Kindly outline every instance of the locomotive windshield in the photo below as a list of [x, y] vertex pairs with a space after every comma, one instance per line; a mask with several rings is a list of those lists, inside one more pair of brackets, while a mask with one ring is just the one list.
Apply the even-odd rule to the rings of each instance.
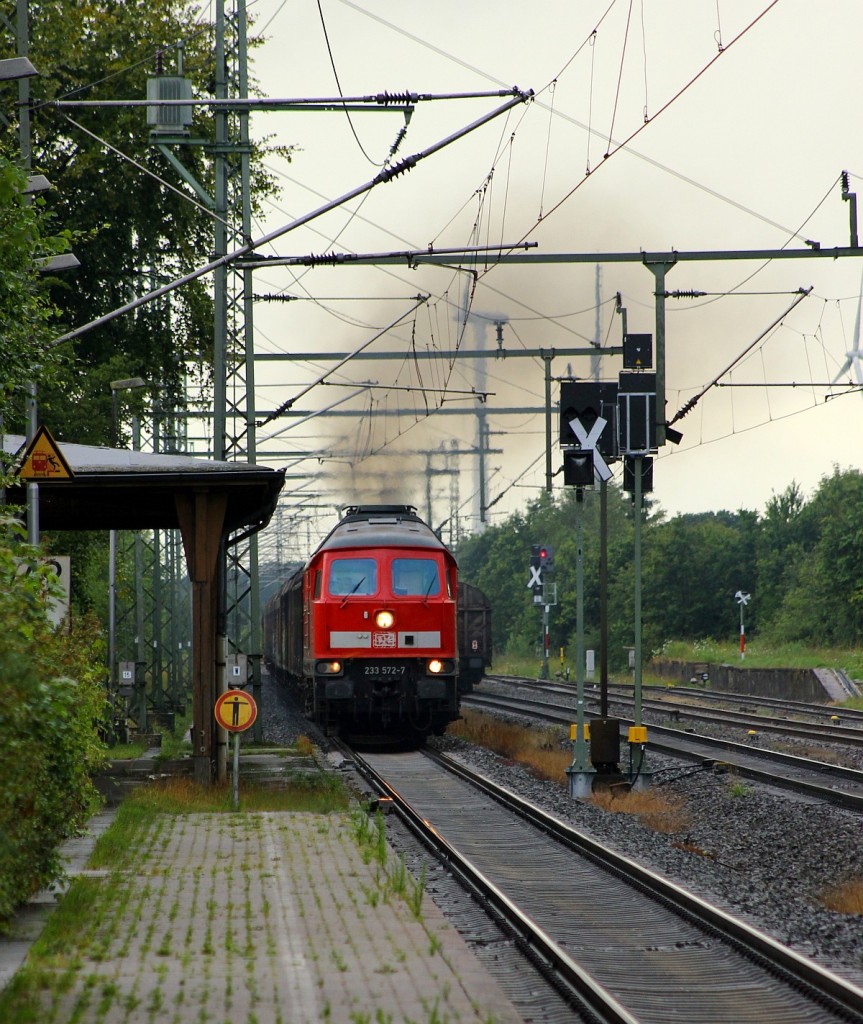
[[437, 563], [431, 559], [417, 558], [394, 558], [392, 564], [392, 586], [394, 595], [419, 596], [434, 596], [440, 593], [440, 581]]
[[377, 590], [377, 564], [375, 560], [370, 558], [340, 558], [333, 561], [330, 568], [329, 585], [329, 591], [330, 595], [349, 596], [353, 594], [368, 595], [374, 594]]

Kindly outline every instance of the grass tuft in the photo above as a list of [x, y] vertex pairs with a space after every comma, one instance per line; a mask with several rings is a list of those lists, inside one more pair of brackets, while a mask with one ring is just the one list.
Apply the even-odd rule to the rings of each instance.
[[303, 735], [299, 735], [296, 740], [295, 747], [297, 755], [304, 757], [310, 757], [314, 754], [315, 746], [307, 736]]
[[142, 757], [149, 748], [149, 744], [138, 740], [123, 744], [118, 744], [107, 749], [107, 756], [112, 760], [132, 760]]
[[[527, 767], [539, 778], [567, 785], [565, 770], [570, 766], [572, 758], [567, 731], [558, 727], [531, 729], [470, 710], [465, 709], [461, 720], [450, 725], [448, 734], [482, 746]], [[638, 817], [645, 826], [655, 831], [671, 834], [687, 829], [690, 819], [682, 801], [653, 790], [631, 792], [623, 786], [594, 792], [590, 802], [606, 812], [631, 814]]]
[[487, 748], [502, 756], [522, 764], [531, 769], [538, 778], [566, 784], [565, 768], [570, 765], [572, 758], [568, 743], [568, 731], [561, 727], [531, 729], [465, 708], [462, 713], [463, 717], [450, 725], [447, 731], [450, 735]]
[[686, 830], [691, 825], [691, 818], [681, 801], [655, 790], [629, 791], [623, 788], [611, 788], [595, 791], [589, 801], [606, 812], [630, 814], [637, 817], [648, 828], [659, 833], [672, 834]]
[[[278, 786], [266, 786], [241, 780], [239, 791], [241, 811], [296, 811], [322, 813], [346, 810], [349, 806], [349, 796], [339, 779], [329, 774], [311, 776], [305, 773], [299, 773]], [[171, 814], [233, 812], [232, 786], [228, 784], [217, 786], [205, 786], [187, 777], [171, 777], [138, 789], [124, 802], [152, 811]]]
[[845, 914], [863, 916], [863, 880], [857, 879], [848, 881], [827, 890], [821, 897], [821, 902], [825, 908]]
[[[170, 777], [133, 790], [120, 806], [114, 823], [97, 841], [90, 862], [90, 867], [123, 869], [139, 835], [151, 825], [160, 814], [234, 813], [232, 787], [228, 785], [218, 786], [204, 786], [187, 777]], [[341, 780], [331, 774], [311, 775], [299, 773], [277, 787], [271, 787], [250, 783], [240, 783], [240, 814], [264, 811], [326, 813], [346, 811], [350, 806], [350, 797]]]

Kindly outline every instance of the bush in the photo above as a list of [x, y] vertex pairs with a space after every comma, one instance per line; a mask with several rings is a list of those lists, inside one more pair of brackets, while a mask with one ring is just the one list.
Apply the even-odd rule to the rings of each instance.
[[4, 692], [0, 707], [0, 754], [4, 768], [4, 798], [0, 805], [0, 923], [8, 919], [16, 904], [63, 875], [58, 855], [59, 845], [76, 831], [98, 805], [98, 795], [89, 776], [104, 759], [104, 747], [97, 734], [105, 713], [101, 642], [96, 625], [86, 621], [70, 631], [53, 631], [46, 611], [52, 591], [51, 577], [39, 562], [39, 551], [25, 544], [21, 525], [9, 516], [0, 517], [0, 669]]

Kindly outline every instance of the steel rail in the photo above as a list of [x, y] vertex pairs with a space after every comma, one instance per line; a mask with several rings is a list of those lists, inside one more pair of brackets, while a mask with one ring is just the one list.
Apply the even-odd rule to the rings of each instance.
[[380, 795], [390, 800], [395, 811], [409, 829], [447, 868], [470, 893], [474, 895], [500, 925], [513, 937], [520, 949], [543, 973], [566, 1002], [578, 1011], [595, 1015], [602, 1024], [639, 1024], [638, 1020], [587, 972], [568, 956], [558, 944], [449, 842], [362, 757], [353, 752], [350, 756], [365, 779]]
[[[694, 744], [732, 754], [721, 759], [741, 776], [772, 786], [785, 789], [863, 813], [863, 796], [834, 788], [761, 770], [734, 758], [735, 753], [741, 757], [765, 759], [800, 770], [852, 781], [863, 787], [863, 773], [858, 770], [767, 750], [756, 746], [694, 734], [680, 735], [680, 731], [648, 723], [649, 736], [648, 749], [692, 761], [703, 762], [705, 758], [702, 752], [686, 748], [688, 738]], [[574, 708], [526, 699], [472, 693], [461, 698], [462, 706], [488, 707], [517, 712], [554, 722], [572, 724]], [[632, 724], [630, 720], [620, 719], [621, 724]], [[599, 717], [594, 713], [587, 712], [588, 717]], [[665, 742], [656, 738], [663, 737]]]
[[[781, 708], [801, 714], [815, 716], [835, 716], [851, 721], [863, 721], [863, 709], [781, 698], [761, 696], [754, 694], [702, 689], [691, 686], [646, 684], [642, 691], [655, 691], [673, 695], [678, 694], [704, 700], [714, 700], [732, 703], [736, 702], [759, 705], [768, 708]], [[631, 690], [631, 686], [611, 683], [608, 689], [617, 692]]]
[[[800, 718], [754, 716], [754, 724], [775, 723], [782, 729], [785, 725], [800, 728], [811, 728], [813, 724], [805, 719], [828, 720], [824, 727], [840, 742], [847, 736], [853, 744], [856, 738], [863, 739], [863, 709], [726, 691], [707, 690], [693, 686], [650, 684], [642, 684], [642, 691], [665, 695], [652, 699], [651, 706], [661, 709], [695, 709], [701, 714], [715, 712], [717, 716], [734, 715], [746, 712], [746, 705], [768, 709], [775, 713], [786, 711]], [[484, 677], [488, 682], [498, 682], [527, 690], [566, 695], [575, 695], [575, 681], [542, 682], [532, 678], [490, 674]], [[610, 702], [632, 703], [633, 688], [631, 684], [608, 683], [608, 693]], [[724, 712], [721, 707], [715, 709], [709, 702], [724, 704], [738, 704], [738, 712]], [[695, 698], [695, 703], [690, 705], [678, 703], [677, 697]], [[585, 699], [596, 699], [595, 690], [585, 691]], [[816, 737], [823, 740], [825, 733], [819, 732]], [[849, 723], [860, 724], [857, 728]], [[838, 720], [844, 724], [833, 724]]]
[[671, 881], [604, 846], [527, 801], [516, 794], [444, 755], [427, 751], [427, 756], [450, 772], [472, 785], [559, 842], [661, 901], [702, 927], [717, 934], [741, 952], [757, 961], [793, 985], [797, 985], [818, 1002], [824, 1001], [832, 1011], [859, 1020], [863, 1014], [863, 990], [845, 979], [783, 945], [764, 932], [734, 917]]

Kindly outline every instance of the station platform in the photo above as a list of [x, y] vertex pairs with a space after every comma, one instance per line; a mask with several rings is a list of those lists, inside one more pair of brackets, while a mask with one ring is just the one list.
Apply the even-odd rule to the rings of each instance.
[[[378, 858], [365, 855], [356, 838], [356, 818], [349, 813], [245, 812], [241, 813], [164, 815], [138, 841], [132, 872], [89, 871], [86, 862], [98, 836], [109, 827], [115, 811], [107, 810], [92, 820], [89, 835], [66, 844], [63, 852], [71, 882], [85, 877], [84, 896], [94, 902], [87, 924], [70, 949], [56, 951], [56, 981], [31, 993], [27, 1019], [108, 1024], [186, 1024], [189, 1020], [238, 1024], [457, 1024], [522, 1024], [523, 1019], [502, 989], [426, 893], [417, 908], [414, 886], [399, 894]], [[21, 966], [58, 894], [42, 893], [21, 912], [10, 935], [0, 938], [0, 987], [7, 986]], [[15, 984], [0, 994], [0, 1020], [13, 1020], [1, 1012]]]

